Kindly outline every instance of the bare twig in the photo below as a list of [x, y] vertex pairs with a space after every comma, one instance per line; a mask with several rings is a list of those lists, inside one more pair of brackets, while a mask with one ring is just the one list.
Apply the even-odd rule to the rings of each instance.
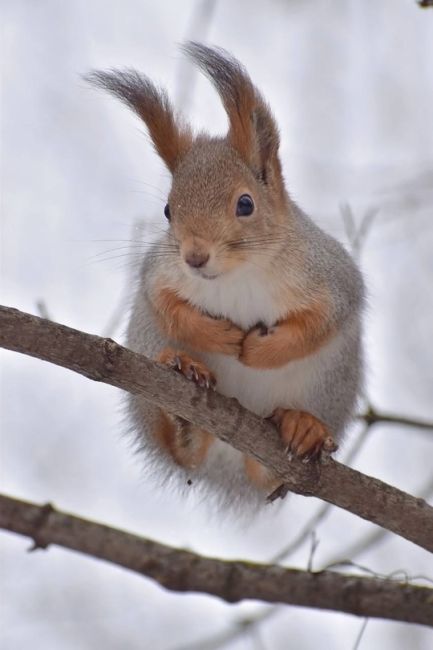
[[359, 631], [353, 647], [353, 650], [359, 650], [362, 638], [363, 638], [369, 620], [367, 617], [363, 622]]
[[54, 544], [105, 560], [151, 578], [167, 589], [180, 592], [195, 592], [213, 595], [231, 603], [251, 599], [345, 612], [364, 617], [384, 618], [433, 626], [433, 592], [430, 588], [400, 583], [396, 581], [326, 572], [314, 573], [270, 565], [253, 564], [248, 562], [219, 560], [176, 549], [103, 525], [55, 510], [51, 505], [41, 506], [0, 495], [0, 526], [4, 529], [33, 538], [35, 549]]
[[368, 208], [362, 217], [358, 227], [356, 223], [351, 206], [347, 203], [342, 203], [340, 206], [340, 211], [346, 233], [351, 249], [352, 254], [355, 260], [359, 261], [365, 242], [374, 220], [378, 213], [378, 209], [374, 207]]
[[289, 461], [285, 455], [277, 431], [270, 423], [241, 407], [237, 401], [199, 387], [172, 371], [107, 339], [88, 334], [6, 307], [0, 307], [0, 346], [30, 355], [70, 369], [96, 381], [101, 381], [141, 396], [172, 413], [196, 424], [242, 452], [250, 455], [272, 469], [293, 492], [306, 496], [316, 496], [373, 522], [413, 542], [429, 551], [433, 551], [433, 509], [427, 503], [382, 482], [345, 466], [328, 457], [321, 462], [307, 465], [297, 460]]
[[45, 300], [41, 299], [38, 299], [36, 303], [36, 307], [39, 314], [42, 318], [49, 320], [51, 320], [51, 319]]
[[367, 411], [357, 417], [365, 422], [370, 426], [371, 426], [377, 423], [383, 423], [396, 424], [404, 426], [419, 428], [427, 430], [433, 430], [433, 422], [430, 422], [413, 418], [408, 418], [403, 416], [380, 412], [371, 407], [369, 407]]
[[229, 628], [212, 636], [204, 637], [200, 638], [196, 641], [190, 641], [185, 645], [175, 646], [172, 650], [216, 650], [225, 646], [246, 633], [252, 631], [258, 624], [263, 622], [281, 610], [286, 609], [282, 606], [268, 606], [264, 612], [260, 613], [257, 617], [240, 619], [232, 622]]

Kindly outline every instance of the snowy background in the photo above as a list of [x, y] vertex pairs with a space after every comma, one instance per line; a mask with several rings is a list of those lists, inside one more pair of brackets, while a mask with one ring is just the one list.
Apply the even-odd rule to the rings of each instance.
[[[120, 104], [86, 86], [80, 76], [93, 68], [134, 66], [164, 84], [195, 126], [220, 134], [226, 127], [225, 116], [212, 88], [184, 63], [176, 44], [190, 37], [226, 47], [242, 61], [271, 104], [281, 128], [284, 171], [292, 196], [326, 229], [348, 245], [340, 205], [348, 203], [358, 224], [367, 212], [377, 212], [360, 255], [370, 295], [366, 326], [368, 361], [368, 396], [377, 408], [433, 420], [433, 10], [420, 10], [413, 0], [269, 0], [154, 2], [147, 0], [1, 0], [2, 21], [1, 302], [34, 313], [46, 309], [52, 319], [86, 331], [122, 338], [126, 319], [119, 318], [131, 289], [131, 266], [139, 261], [128, 249], [128, 241], [136, 235], [149, 242], [164, 222], [163, 209], [170, 178], [143, 135], [144, 127]], [[122, 432], [119, 391], [37, 360], [3, 351], [1, 397], [1, 491], [41, 503], [51, 501], [59, 508], [171, 544], [213, 556], [267, 561], [289, 543], [322, 504], [316, 500], [292, 496], [280, 508], [269, 507], [246, 528], [231, 519], [217, 519], [202, 501], [184, 500], [148, 481]], [[354, 617], [298, 608], [280, 608], [260, 625], [233, 638], [238, 623], [267, 610], [255, 602], [231, 606], [210, 597], [169, 593], [150, 581], [118, 568], [57, 548], [28, 555], [29, 540], [1, 532], [1, 647], [5, 649], [83, 650], [95, 648], [172, 650], [219, 647], [227, 634], [232, 650], [347, 649], [354, 646], [363, 621]], [[371, 430], [353, 466], [418, 496], [429, 484], [432, 495], [433, 456], [432, 433], [403, 427], [377, 426]], [[359, 563], [385, 575], [401, 568], [411, 575], [433, 576], [431, 561], [425, 551], [390, 535], [355, 558]], [[335, 508], [315, 530], [319, 543], [312, 566], [321, 568], [333, 557], [346, 558], [350, 546], [375, 527]], [[359, 648], [427, 650], [433, 646], [431, 633], [422, 627], [370, 620]], [[306, 569], [311, 543], [309, 538], [286, 562]], [[348, 453], [362, 431], [355, 426], [340, 457]]]

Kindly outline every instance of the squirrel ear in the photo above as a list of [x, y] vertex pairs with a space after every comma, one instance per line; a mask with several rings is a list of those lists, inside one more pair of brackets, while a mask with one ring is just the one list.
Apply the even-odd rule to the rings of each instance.
[[174, 112], [167, 94], [163, 89], [159, 89], [145, 76], [132, 69], [120, 71], [93, 71], [84, 78], [96, 87], [107, 91], [122, 101], [138, 115], [146, 124], [155, 149], [170, 171], [173, 173], [178, 163], [192, 145], [192, 134], [190, 128], [175, 119]]
[[278, 158], [279, 136], [277, 125], [267, 104], [252, 82], [244, 67], [223, 48], [211, 48], [196, 42], [189, 42], [182, 46], [183, 51], [191, 58], [208, 77], [214, 85], [220, 96], [229, 119], [230, 126], [228, 136], [229, 142], [237, 151], [258, 177], [266, 183], [269, 171], [274, 170], [281, 176], [280, 165]]

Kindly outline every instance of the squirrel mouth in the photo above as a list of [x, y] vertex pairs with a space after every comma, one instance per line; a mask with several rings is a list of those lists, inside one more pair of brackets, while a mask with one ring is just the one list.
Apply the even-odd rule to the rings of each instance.
[[200, 277], [201, 277], [208, 280], [212, 280], [217, 278], [218, 276], [218, 274], [208, 274], [204, 272], [199, 272]]
[[197, 277], [199, 277], [208, 280], [212, 280], [216, 279], [219, 275], [218, 273], [205, 272], [207, 271], [200, 269], [194, 269], [193, 274]]

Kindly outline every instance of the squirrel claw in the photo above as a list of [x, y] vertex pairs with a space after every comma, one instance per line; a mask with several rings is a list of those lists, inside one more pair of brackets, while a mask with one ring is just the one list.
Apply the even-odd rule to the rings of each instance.
[[251, 329], [256, 330], [258, 330], [260, 336], [264, 336], [268, 335], [269, 331], [269, 329], [267, 325], [264, 322], [260, 321]]
[[287, 457], [287, 458], [290, 462], [293, 458], [293, 455], [290, 449], [290, 445], [287, 445], [284, 449], [284, 453]]
[[182, 374], [188, 379], [199, 385], [200, 387], [210, 389], [215, 389], [216, 383], [216, 379], [212, 373], [202, 362], [194, 360], [185, 353], [181, 352], [176, 352], [169, 348], [167, 348], [160, 353], [157, 359], [160, 362]]
[[329, 436], [324, 440], [323, 445], [323, 450], [329, 453], [334, 452], [338, 450], [338, 444], [333, 440], [332, 436]]
[[214, 376], [213, 375], [209, 375], [206, 379], [205, 383], [205, 387], [208, 389], [216, 390], [216, 380]]

